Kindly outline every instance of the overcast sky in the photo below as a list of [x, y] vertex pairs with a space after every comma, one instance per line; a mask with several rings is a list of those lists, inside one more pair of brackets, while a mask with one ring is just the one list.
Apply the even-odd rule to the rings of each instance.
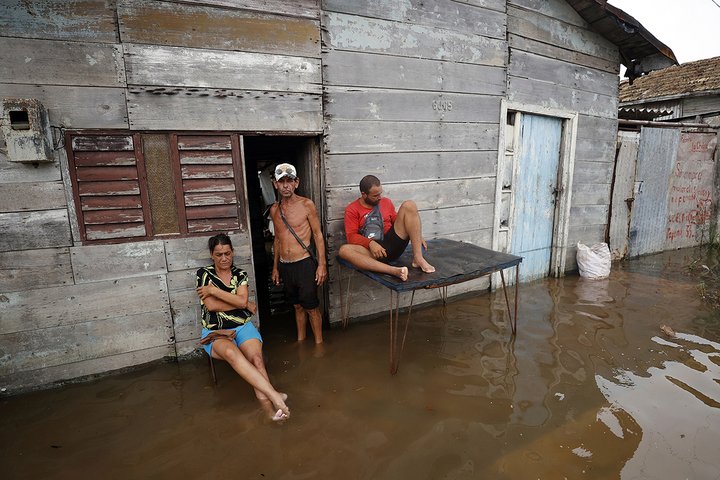
[[720, 0], [609, 0], [608, 3], [619, 8], [634, 17], [659, 40], [672, 49], [679, 63], [720, 56], [720, 5]]

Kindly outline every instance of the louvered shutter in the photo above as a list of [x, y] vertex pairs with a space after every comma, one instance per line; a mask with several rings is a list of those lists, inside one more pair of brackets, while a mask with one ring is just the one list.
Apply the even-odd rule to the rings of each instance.
[[239, 142], [237, 137], [230, 135], [179, 135], [174, 137], [177, 167], [180, 174], [181, 186], [178, 196], [179, 213], [188, 233], [193, 233], [238, 230], [241, 226], [239, 211], [239, 196], [242, 196], [243, 188], [239, 154]]
[[139, 139], [132, 135], [79, 135], [70, 137], [71, 144], [69, 162], [77, 209], [77, 213], [83, 239], [90, 241], [129, 238], [147, 237], [151, 231], [144, 172], [140, 150], [137, 146]]

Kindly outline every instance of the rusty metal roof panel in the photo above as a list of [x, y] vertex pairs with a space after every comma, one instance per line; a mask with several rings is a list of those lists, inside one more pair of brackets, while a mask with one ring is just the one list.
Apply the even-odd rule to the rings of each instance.
[[649, 120], [651, 121], [657, 118], [670, 115], [674, 112], [671, 110], [652, 108], [643, 108], [621, 107], [618, 111], [618, 119], [641, 120]]

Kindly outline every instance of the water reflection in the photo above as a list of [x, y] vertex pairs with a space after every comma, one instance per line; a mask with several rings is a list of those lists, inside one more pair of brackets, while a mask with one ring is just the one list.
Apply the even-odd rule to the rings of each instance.
[[[632, 457], [622, 468], [622, 478], [691, 478], [696, 479], [720, 477], [720, 459], [717, 454], [718, 429], [720, 420], [720, 344], [689, 334], [678, 333], [675, 337], [668, 340], [655, 336], [651, 339], [660, 347], [655, 352], [658, 360], [671, 355], [678, 359], [660, 361], [660, 366], [652, 367], [641, 373], [624, 370], [618, 370], [613, 378], [596, 377], [597, 385], [612, 406], [599, 417], [616, 436], [622, 437], [624, 432], [640, 428], [643, 436]], [[621, 410], [629, 414], [637, 425], [623, 425], [614, 414]]]
[[[720, 433], [720, 317], [701, 303], [694, 279], [684, 266], [700, 252], [674, 252], [615, 265], [609, 280], [590, 281], [571, 276], [522, 285], [517, 338], [512, 338], [502, 293], [484, 294], [414, 311], [398, 375], [389, 376], [389, 335], [386, 317], [327, 332], [324, 350], [292, 342], [293, 323], [283, 333], [263, 332], [267, 367], [274, 384], [290, 393], [291, 421], [279, 427], [264, 419], [251, 390], [224, 365], [218, 365], [218, 386], [212, 384], [205, 358], [156, 366], [94, 382], [0, 400], [0, 458], [4, 478], [68, 478], [104, 476], [128, 478], [222, 478], [238, 475], [243, 478], [446, 479], [718, 478]], [[207, 449], [230, 446], [221, 462], [208, 463]], [[672, 339], [661, 332], [662, 324], [679, 333]]]

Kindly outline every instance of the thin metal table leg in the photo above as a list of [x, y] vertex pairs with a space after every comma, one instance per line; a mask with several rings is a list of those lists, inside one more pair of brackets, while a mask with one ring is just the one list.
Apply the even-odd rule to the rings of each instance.
[[517, 332], [517, 326], [518, 308], [519, 286], [519, 262], [516, 266], [515, 292], [514, 307], [514, 325], [513, 332], [516, 336]]
[[[404, 346], [411, 317], [414, 300], [415, 290], [412, 291], [411, 300], [405, 325], [402, 341], [399, 350], [397, 348], [397, 338], [399, 318], [399, 293], [396, 294], [397, 302], [395, 308], [395, 326], [393, 331], [393, 324], [391, 319], [391, 357], [390, 373], [393, 375], [396, 374], [399, 368], [400, 357], [404, 348]], [[391, 289], [391, 318], [392, 320], [392, 291]]]
[[[500, 273], [503, 289], [504, 296], [506, 304], [508, 314], [510, 317], [510, 323], [512, 335], [515, 335], [515, 325], [511, 310], [507, 293], [506, 284], [504, 277], [504, 273], [503, 269], [498, 270]], [[516, 277], [516, 286], [518, 280]]]
[[217, 385], [217, 381], [216, 374], [214, 366], [214, 363], [211, 355], [208, 355], [210, 370], [211, 370], [211, 374], [213, 381], [214, 385]]
[[[342, 284], [342, 272], [340, 263], [338, 261], [338, 273], [340, 296], [340, 304], [342, 319], [342, 325], [343, 329], [346, 329], [349, 323], [349, 314], [351, 301], [350, 294], [350, 287], [353, 271], [351, 270], [348, 276], [347, 284], [347, 288], [345, 294], [343, 293]], [[344, 306], [343, 297], [347, 298], [347, 304], [348, 305]]]
[[[390, 310], [389, 308], [390, 316], [390, 373], [393, 374], [393, 369], [395, 364], [396, 350], [397, 324], [397, 313], [398, 313], [394, 307], [393, 294], [394, 292], [391, 288], [390, 293]], [[398, 309], [399, 307], [399, 293], [396, 294], [398, 301]]]
[[447, 305], [448, 295], [448, 288], [447, 286], [443, 286], [438, 289], [443, 305]]

